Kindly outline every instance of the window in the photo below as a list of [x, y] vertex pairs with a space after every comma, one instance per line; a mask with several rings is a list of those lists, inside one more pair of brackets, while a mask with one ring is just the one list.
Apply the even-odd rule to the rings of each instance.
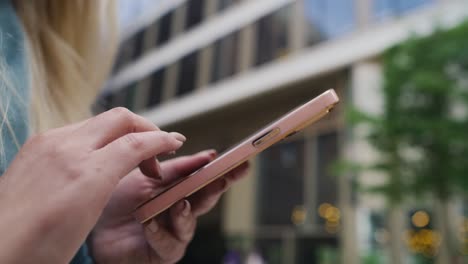
[[141, 30], [130, 38], [128, 39], [119, 46], [119, 48], [116, 61], [115, 62], [112, 71], [114, 73], [121, 69], [126, 65], [133, 61], [142, 55], [143, 50], [144, 46], [144, 40], [145, 30]]
[[170, 37], [171, 39], [172, 23], [173, 13], [171, 12], [166, 14], [160, 19], [159, 23], [160, 25], [157, 38], [156, 45], [157, 46], [163, 45], [164, 44], [169, 41]]
[[[336, 132], [320, 135], [317, 138], [317, 154], [316, 161], [317, 166], [316, 171], [316, 186], [319, 186], [321, 188], [317, 188], [317, 205], [327, 203], [337, 207], [337, 184], [336, 180], [334, 176], [330, 174], [329, 170], [331, 165], [337, 160], [338, 156], [338, 138]], [[325, 220], [321, 216], [319, 221], [323, 224]]]
[[218, 11], [221, 11], [227, 9], [227, 8], [232, 6], [240, 2], [242, 0], [217, 0], [219, 1], [218, 4]]
[[120, 47], [117, 53], [115, 61], [112, 68], [112, 75], [113, 75], [119, 71], [123, 67], [126, 62], [125, 61], [125, 57], [123, 53], [121, 48]]
[[136, 92], [137, 83], [134, 83], [125, 89], [123, 92], [125, 98], [124, 107], [125, 107], [133, 111], [134, 109], [134, 103]]
[[238, 58], [238, 49], [239, 33], [235, 32], [227, 36], [222, 39], [215, 42], [214, 47], [214, 51], [212, 67], [211, 82], [216, 82], [225, 78], [227, 78], [233, 75], [237, 72]]
[[132, 37], [134, 39], [133, 42], [134, 47], [132, 56], [133, 60], [135, 60], [141, 56], [143, 54], [144, 50], [144, 40], [145, 30], [142, 30], [140, 31]]
[[296, 242], [297, 247], [296, 250], [296, 258], [294, 263], [299, 264], [322, 263], [339, 263], [339, 256], [338, 241], [336, 237], [305, 236], [303, 237], [299, 237]]
[[[330, 174], [330, 168], [338, 157], [338, 132], [329, 132], [331, 133], [321, 134], [314, 137], [280, 144], [272, 147], [260, 154], [259, 159], [259, 166], [260, 170], [259, 181], [259, 217], [258, 221], [260, 225], [292, 225], [292, 214], [299, 208], [316, 212], [318, 208], [303, 208], [304, 204], [311, 201], [304, 201], [305, 192], [311, 190], [315, 195], [314, 204], [318, 206], [326, 203], [337, 207], [337, 182], [334, 176]], [[305, 140], [313, 144], [306, 145], [315, 148], [307, 153], [310, 153], [305, 157]], [[308, 181], [303, 180], [306, 177], [313, 177], [313, 186], [304, 186]], [[315, 164], [311, 171], [306, 171], [305, 164], [311, 162]], [[325, 222], [324, 218], [319, 217], [318, 212], [315, 217], [322, 226]], [[288, 200], [283, 198], [288, 196]], [[270, 206], [274, 205], [274, 209]]]
[[94, 103], [92, 107], [92, 110], [93, 114], [97, 115], [98, 114], [108, 110], [112, 108], [112, 103], [114, 95], [111, 93], [107, 93], [99, 96]]
[[185, 27], [187, 30], [197, 25], [203, 20], [204, 10], [205, 5], [204, 4], [204, 0], [189, 0], [187, 4], [187, 14], [186, 23]]
[[260, 225], [292, 225], [291, 216], [295, 208], [303, 204], [304, 165], [304, 140], [282, 143], [270, 148], [259, 156], [260, 175], [259, 176], [259, 210], [258, 221]]
[[307, 26], [308, 44], [311, 45], [323, 40], [333, 39], [351, 31], [355, 26], [355, 0], [305, 0], [305, 14]]
[[160, 103], [162, 100], [162, 95], [164, 80], [165, 71], [164, 69], [156, 72], [152, 74], [150, 83], [150, 91], [148, 101], [148, 107], [153, 107]]
[[197, 64], [198, 58], [197, 53], [194, 52], [184, 57], [180, 62], [177, 86], [177, 94], [178, 96], [186, 94], [194, 90], [195, 88], [196, 75], [197, 71], [196, 70], [198, 65]]
[[376, 20], [382, 20], [388, 17], [403, 15], [404, 14], [427, 4], [433, 3], [436, 0], [373, 0], [373, 15]]
[[285, 7], [272, 14], [269, 15], [259, 20], [257, 24], [257, 35], [255, 65], [260, 65], [271, 61], [277, 58], [284, 56], [288, 53], [288, 35], [287, 31], [291, 8]]
[[101, 104], [107, 108], [108, 109], [121, 106], [121, 107], [125, 107], [131, 109], [133, 108], [133, 100], [135, 95], [135, 91], [136, 83], [129, 85], [124, 88], [107, 95], [103, 98], [101, 100]]
[[[284, 262], [284, 245], [282, 239], [276, 238], [261, 238], [256, 240], [256, 247], [259, 255], [265, 262], [263, 263], [276, 264], [280, 264]], [[259, 262], [262, 263], [264, 262]]]

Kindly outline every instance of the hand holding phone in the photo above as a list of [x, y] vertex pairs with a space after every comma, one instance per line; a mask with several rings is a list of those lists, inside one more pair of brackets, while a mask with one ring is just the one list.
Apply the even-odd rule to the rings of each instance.
[[139, 222], [144, 223], [162, 212], [178, 201], [187, 197], [199, 190], [208, 184], [232, 170], [241, 164], [272, 145], [287, 137], [300, 131], [309, 125], [315, 122], [327, 114], [340, 100], [333, 89], [330, 89], [315, 98], [291, 111], [263, 128], [259, 131], [233, 147], [220, 156], [197, 171], [177, 182], [158, 195], [145, 202], [136, 208], [133, 214]]

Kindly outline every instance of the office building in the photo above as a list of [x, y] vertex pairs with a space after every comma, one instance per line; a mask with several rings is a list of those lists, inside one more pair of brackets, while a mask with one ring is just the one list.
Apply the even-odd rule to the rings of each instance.
[[[335, 88], [343, 102], [325, 119], [264, 152], [253, 161], [250, 176], [234, 186], [225, 196], [217, 208], [201, 220], [198, 234], [188, 253], [189, 257], [211, 263], [218, 261], [227, 249], [239, 251], [244, 255], [253, 250], [260, 252], [270, 263], [315, 263], [318, 259], [339, 254], [346, 263], [357, 263], [359, 252], [373, 246], [372, 230], [375, 220], [372, 216], [372, 208], [382, 208], [382, 201], [357, 194], [352, 178], [332, 176], [329, 168], [338, 157], [342, 156], [360, 160], [371, 160], [374, 152], [358, 136], [361, 132], [346, 127], [344, 112], [346, 105], [355, 104], [367, 111], [380, 112], [382, 101], [379, 94], [382, 81], [380, 55], [388, 48], [402, 41], [414, 33], [427, 35], [437, 27], [448, 27], [460, 22], [468, 12], [466, 1], [445, 0], [161, 0], [134, 22], [123, 35], [118, 59], [112, 77], [98, 102], [98, 109], [102, 110], [118, 106], [124, 106], [150, 119], [165, 130], [181, 132], [189, 138], [180, 154], [191, 153], [208, 148], [215, 148], [222, 151], [290, 109], [330, 88]], [[373, 184], [379, 178], [364, 174], [359, 180], [366, 184]]]

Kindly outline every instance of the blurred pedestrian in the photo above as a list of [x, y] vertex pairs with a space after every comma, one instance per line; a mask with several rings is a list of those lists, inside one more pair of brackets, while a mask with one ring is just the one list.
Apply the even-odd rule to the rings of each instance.
[[264, 264], [266, 263], [259, 251], [255, 250], [253, 250], [247, 255], [245, 264]]

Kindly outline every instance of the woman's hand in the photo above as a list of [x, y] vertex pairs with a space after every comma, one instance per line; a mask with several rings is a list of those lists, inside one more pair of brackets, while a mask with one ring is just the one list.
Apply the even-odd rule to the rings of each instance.
[[157, 177], [160, 173], [160, 166], [154, 158], [157, 154], [172, 152], [181, 147], [185, 139], [181, 134], [162, 132], [150, 122], [123, 108], [116, 108], [83, 122], [54, 130], [32, 137], [22, 148], [15, 159], [0, 180], [0, 235], [0, 263], [68, 263], [96, 223], [119, 181], [139, 165], [144, 174], [150, 177]]
[[97, 263], [102, 264], [110, 263], [114, 264], [133, 263], [174, 263], [182, 257], [188, 244], [192, 238], [195, 229], [197, 217], [209, 211], [219, 199], [222, 193], [226, 191], [231, 183], [241, 178], [245, 173], [248, 167], [247, 163], [243, 164], [222, 178], [215, 181], [188, 198], [175, 204], [167, 211], [144, 226], [137, 222], [131, 215], [136, 206], [179, 178], [190, 174], [215, 158], [216, 152], [211, 150], [202, 152], [191, 156], [182, 157], [161, 163], [163, 175], [161, 181], [146, 177], [136, 170], [122, 180], [117, 187], [110, 201], [93, 232], [90, 241], [91, 250]]

